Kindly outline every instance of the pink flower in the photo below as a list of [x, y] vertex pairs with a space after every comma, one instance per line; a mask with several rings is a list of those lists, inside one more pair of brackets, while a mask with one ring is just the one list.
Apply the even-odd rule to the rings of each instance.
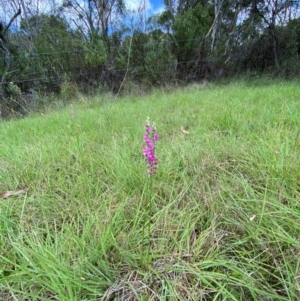
[[144, 136], [144, 142], [146, 142], [146, 146], [143, 146], [142, 151], [144, 156], [145, 156], [147, 163], [147, 172], [148, 176], [154, 175], [156, 173], [158, 164], [158, 160], [155, 156], [155, 142], [159, 141], [159, 137], [154, 126], [151, 127], [149, 121], [147, 121], [145, 129], [146, 129]]

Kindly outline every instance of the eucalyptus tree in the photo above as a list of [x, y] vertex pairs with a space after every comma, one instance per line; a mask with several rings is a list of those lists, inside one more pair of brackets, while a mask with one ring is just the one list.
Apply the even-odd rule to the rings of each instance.
[[253, 0], [252, 3], [252, 13], [258, 15], [268, 30], [270, 36], [272, 40], [272, 46], [274, 59], [274, 63], [277, 69], [280, 70], [279, 55], [279, 47], [278, 36], [276, 27], [282, 16], [287, 14], [287, 10], [293, 5], [293, 1], [269, 0]]
[[3, 57], [5, 65], [8, 66], [9, 64], [10, 56], [10, 52], [8, 43], [8, 39], [7, 37], [8, 31], [13, 22], [21, 13], [21, 9], [19, 8], [14, 15], [13, 15], [7, 25], [2, 22], [0, 22], [0, 47], [3, 53]]
[[164, 0], [166, 10], [162, 13], [158, 21], [170, 34], [172, 38], [172, 51], [177, 60], [177, 71], [185, 77], [188, 75], [190, 77], [203, 77], [205, 72], [206, 58], [206, 36], [213, 21], [213, 5], [210, 1], [198, 0], [181, 0], [177, 1], [173, 0]]
[[[3, 15], [0, 21], [0, 49], [2, 52], [2, 57], [3, 59], [0, 64], [0, 72], [1, 76], [0, 81], [0, 99], [2, 100], [3, 97], [5, 97], [7, 88], [7, 82], [10, 72], [12, 57], [11, 52], [12, 54], [13, 46], [10, 40], [10, 29], [13, 23], [21, 13], [20, 7], [16, 7], [9, 11], [11, 13], [9, 19], [3, 18]], [[8, 8], [13, 8], [7, 4], [6, 2]], [[0, 114], [1, 112], [1, 105], [0, 103]], [[2, 7], [5, 8], [5, 6]]]
[[[28, 49], [24, 51], [20, 56], [25, 62], [26, 67], [23, 71], [23, 76], [30, 72], [32, 78], [35, 78], [32, 83], [37, 88], [46, 88], [59, 86], [65, 77], [75, 79], [80, 69], [84, 67], [84, 50], [81, 42], [83, 39], [81, 33], [70, 28], [69, 24], [62, 16], [51, 14], [39, 14], [26, 19], [22, 19], [20, 23], [20, 29], [24, 38], [28, 37], [34, 44], [34, 50]], [[30, 28], [36, 28], [31, 32]]]
[[[299, 16], [299, 1], [263, 0], [211, 0], [214, 7], [214, 18], [208, 35], [211, 39], [211, 58], [216, 61], [231, 68], [235, 65], [241, 63], [247, 65], [252, 61], [254, 66], [264, 66], [266, 62], [269, 62], [271, 56], [273, 59], [273, 66], [280, 71], [280, 58], [285, 59], [285, 53], [279, 49], [285, 49], [285, 45], [281, 45], [279, 31], [282, 32], [281, 28], [285, 27], [289, 22]], [[291, 35], [289, 39], [286, 34], [285, 38], [287, 43], [293, 39]], [[268, 49], [273, 50], [270, 53]]]
[[64, 0], [61, 9], [69, 14], [70, 20], [73, 22], [75, 26], [85, 34], [87, 39], [92, 37], [96, 35], [101, 35], [108, 49], [110, 45], [109, 34], [114, 27], [114, 23], [118, 21], [118, 18], [124, 14], [125, 5], [123, 0], [88, 0], [84, 1], [76, 0]]
[[81, 46], [85, 49], [84, 57], [87, 64], [85, 72], [89, 82], [95, 82], [99, 81], [108, 83], [114, 80], [114, 76], [115, 72], [113, 72], [116, 57], [115, 46], [119, 42], [115, 41], [119, 34], [114, 34], [114, 32], [118, 32], [120, 21], [124, 16], [125, 4], [123, 0], [63, 0], [60, 10], [63, 12], [73, 28], [80, 32], [85, 39]]

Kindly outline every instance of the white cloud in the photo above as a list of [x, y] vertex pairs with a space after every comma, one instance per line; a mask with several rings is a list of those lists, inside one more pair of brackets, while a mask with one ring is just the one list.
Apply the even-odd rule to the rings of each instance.
[[144, 10], [144, 7], [146, 11], [148, 11], [152, 10], [152, 6], [149, 0], [125, 0], [125, 5], [128, 10], [135, 12], [139, 12], [140, 10]]
[[164, 12], [165, 11], [165, 7], [163, 6], [161, 6], [157, 8], [153, 10], [152, 9], [152, 14], [156, 14], [154, 15], [159, 14], [160, 14]]

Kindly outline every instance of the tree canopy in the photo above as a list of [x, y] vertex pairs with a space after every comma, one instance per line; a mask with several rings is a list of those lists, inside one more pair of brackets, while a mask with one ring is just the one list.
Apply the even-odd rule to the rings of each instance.
[[84, 90], [105, 86], [118, 91], [125, 79], [129, 81], [159, 85], [181, 81], [187, 82], [205, 79], [213, 79], [248, 72], [290, 76], [298, 76], [299, 71], [300, 37], [300, 28], [299, 1], [261, 0], [178, 0], [164, 0], [164, 11], [157, 15], [147, 15], [143, 0], [135, 11], [128, 9], [123, 0], [66, 0], [62, 3], [55, 0], [49, 1], [20, 1], [21, 7], [17, 6], [19, 2], [0, 0], [4, 18], [0, 19], [0, 46], [2, 58], [0, 65], [1, 76], [0, 86], [1, 98], [9, 96], [8, 85], [12, 82], [23, 92], [33, 89], [40, 91], [59, 90], [61, 85], [66, 79], [76, 84]]

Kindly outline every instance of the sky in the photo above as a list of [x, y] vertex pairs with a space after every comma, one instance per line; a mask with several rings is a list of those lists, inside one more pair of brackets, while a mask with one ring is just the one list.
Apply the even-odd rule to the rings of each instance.
[[[162, 13], [164, 9], [164, 0], [124, 0], [126, 7], [130, 10], [135, 13], [145, 13], [145, 16], [149, 17], [149, 16]], [[56, 0], [52, 1], [46, 0], [35, 0], [27, 1], [25, 0], [25, 6], [27, 2], [31, 3], [31, 13], [48, 13], [54, 10], [52, 5], [51, 7], [51, 3], [56, 3], [56, 7], [61, 6], [64, 0]], [[18, 7], [18, 0], [0, 0], [0, 21], [7, 23], [16, 10], [15, 3]], [[20, 18], [17, 18], [13, 25], [19, 26]], [[77, 0], [79, 3], [82, 2], [84, 3], [85, 0]], [[6, 4], [11, 3], [11, 6]], [[2, 9], [5, 7], [5, 10]], [[145, 6], [145, 10], [143, 9]]]
[[153, 11], [159, 13], [161, 13], [163, 10], [164, 9], [164, 5], [163, 0], [151, 0], [150, 2], [153, 8]]
[[[146, 13], [149, 15], [160, 13], [164, 10], [164, 5], [163, 0], [124, 0], [126, 7], [134, 11], [138, 11], [139, 9], [143, 8], [145, 2]], [[24, 1], [26, 7], [27, 2], [32, 4], [30, 4], [34, 11], [38, 11], [41, 13], [46, 13], [51, 11], [52, 7], [51, 5], [52, 1], [42, 0], [36, 0], [28, 1]], [[1, 16], [1, 13], [5, 11], [6, 15], [8, 13], [7, 8], [11, 8], [11, 14], [13, 14], [19, 1], [17, 0], [10, 0], [12, 5], [7, 5], [7, 1], [9, 4], [9, 0], [0, 0], [0, 13], [1, 19], [6, 16]], [[54, 0], [57, 6], [61, 6], [64, 0]], [[79, 3], [86, 0], [78, 0]], [[5, 6], [5, 10], [1, 9]]]
[[163, 0], [125, 0], [125, 1], [127, 8], [131, 9], [136, 11], [143, 8], [145, 1], [145, 4], [146, 10], [148, 14], [155, 14], [160, 13], [163, 11], [164, 7]]

